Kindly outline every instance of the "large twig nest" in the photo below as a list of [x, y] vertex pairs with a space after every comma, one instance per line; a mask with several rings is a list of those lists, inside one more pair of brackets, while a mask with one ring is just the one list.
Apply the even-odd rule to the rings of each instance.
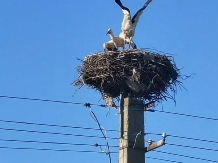
[[118, 98], [121, 92], [126, 96], [138, 98], [149, 101], [153, 100], [155, 101], [166, 100], [166, 98], [174, 98], [175, 88], [179, 74], [179, 70], [177, 69], [172, 57], [171, 56], [161, 55], [157, 53], [136, 49], [131, 50], [110, 52], [107, 53], [103, 52], [97, 53], [86, 57], [83, 62], [82, 66], [78, 67], [78, 71], [80, 76], [74, 83], [75, 86], [81, 86], [86, 85], [101, 92], [103, 96], [104, 95], [114, 98]]

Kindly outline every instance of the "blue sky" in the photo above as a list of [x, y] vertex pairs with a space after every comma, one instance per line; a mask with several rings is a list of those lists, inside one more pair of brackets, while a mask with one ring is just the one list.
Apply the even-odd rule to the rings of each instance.
[[[108, 28], [112, 28], [115, 35], [119, 35], [123, 14], [121, 10], [113, 0], [103, 1], [85, 1], [31, 0], [1, 0], [0, 5], [0, 88], [1, 95], [48, 99], [86, 103], [103, 104], [99, 93], [86, 87], [81, 89], [73, 96], [76, 88], [70, 85], [77, 76], [76, 67], [82, 64], [76, 58], [82, 59], [86, 56], [102, 50], [102, 44], [110, 39], [105, 34]], [[165, 101], [154, 109], [166, 111], [217, 118], [218, 114], [217, 108], [218, 86], [217, 70], [218, 20], [218, 0], [207, 1], [203, 0], [182, 1], [168, 0], [153, 0], [141, 17], [136, 30], [134, 40], [139, 48], [151, 48], [173, 54], [178, 68], [182, 68], [181, 73], [185, 75], [195, 74], [183, 83], [188, 91], [178, 89], [176, 97], [177, 105], [171, 100]], [[75, 126], [97, 128], [96, 122], [91, 118], [89, 109], [79, 105], [61, 104], [10, 99], [0, 98], [0, 119], [9, 120]], [[218, 136], [217, 121], [208, 120], [154, 112], [145, 114], [145, 132], [161, 133], [165, 132], [170, 134], [216, 141]], [[109, 162], [107, 155], [95, 153], [56, 152], [48, 151], [18, 150], [0, 149], [1, 161], [5, 163], [26, 162], [38, 163], [45, 162], [49, 163], [70, 162], [82, 163], [87, 162]], [[0, 139], [13, 139], [92, 144], [105, 144], [104, 139], [71, 136], [42, 134], [0, 130]], [[99, 131], [27, 125], [0, 122], [0, 128], [10, 128], [65, 133], [102, 136]], [[100, 148], [91, 147], [32, 143], [6, 142], [1, 141], [0, 146], [59, 149], [84, 150], [100, 151]], [[218, 157], [215, 152], [166, 145], [158, 150], [214, 160], [218, 162]], [[106, 117], [108, 109], [94, 106], [92, 108], [104, 129], [119, 129], [119, 117], [115, 110], [111, 109], [110, 115]], [[167, 137], [167, 143], [195, 146], [214, 149], [218, 149], [218, 145], [214, 143], [207, 143]], [[206, 162], [202, 161], [153, 152], [149, 152], [145, 156], [167, 159], [184, 162]], [[129, 7], [133, 15], [144, 3], [144, 0], [131, 1], [123, 0], [123, 4]], [[145, 139], [161, 140], [161, 136], [148, 135]], [[118, 132], [107, 132], [109, 137], [118, 137]], [[112, 154], [112, 162], [117, 162], [118, 154]], [[118, 145], [118, 141], [109, 139], [110, 145]], [[154, 163], [159, 161], [147, 158], [147, 162]], [[110, 149], [115, 152], [119, 150], [116, 148]]]

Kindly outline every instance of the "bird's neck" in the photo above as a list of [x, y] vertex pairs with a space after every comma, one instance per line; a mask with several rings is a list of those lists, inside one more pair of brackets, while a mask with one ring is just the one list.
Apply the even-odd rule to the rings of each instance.
[[111, 32], [109, 35], [112, 40], [114, 38], [114, 34]]

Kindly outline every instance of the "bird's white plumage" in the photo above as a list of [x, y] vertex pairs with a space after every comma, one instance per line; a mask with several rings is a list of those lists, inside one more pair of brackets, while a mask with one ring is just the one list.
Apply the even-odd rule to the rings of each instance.
[[113, 42], [116, 48], [123, 47], [121, 48], [125, 49], [125, 42], [124, 38], [120, 37], [115, 37], [113, 33], [112, 29], [108, 29], [107, 35], [108, 33], [110, 37], [112, 42]]
[[122, 31], [127, 31], [131, 29], [132, 29], [132, 22], [130, 13], [126, 10], [122, 10], [124, 14], [124, 16], [121, 28]]
[[112, 50], [116, 49], [114, 42], [111, 40], [103, 44], [104, 51], [107, 52], [108, 52], [108, 49]]
[[121, 0], [115, 0], [115, 1], [122, 9], [124, 15], [121, 27], [121, 31], [122, 30], [119, 36], [124, 38], [126, 43], [130, 43], [129, 44], [133, 49], [133, 46], [136, 46], [132, 39], [135, 33], [135, 29], [139, 20], [140, 16], [142, 15], [143, 11], [148, 5], [152, 0], [147, 0], [147, 1], [143, 6], [142, 8], [138, 10], [138, 11], [133, 17], [132, 19], [129, 9], [122, 5], [123, 4], [119, 1]]

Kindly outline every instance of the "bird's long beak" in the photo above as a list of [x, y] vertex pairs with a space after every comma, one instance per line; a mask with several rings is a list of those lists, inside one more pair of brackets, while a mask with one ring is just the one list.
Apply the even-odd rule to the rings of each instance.
[[112, 33], [109, 31], [107, 31], [106, 35]]

